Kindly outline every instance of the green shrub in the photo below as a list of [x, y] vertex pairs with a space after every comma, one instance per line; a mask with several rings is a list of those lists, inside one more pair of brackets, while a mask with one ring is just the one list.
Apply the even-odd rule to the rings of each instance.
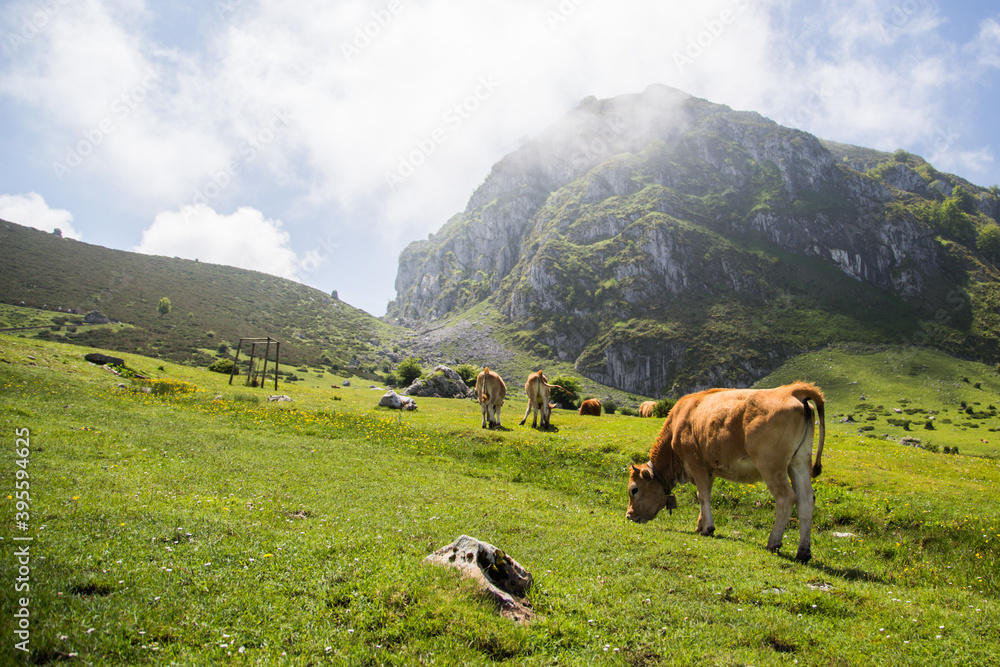
[[602, 405], [606, 414], [614, 414], [618, 409], [617, 403], [613, 399], [608, 399], [602, 403]]
[[989, 223], [982, 228], [979, 232], [976, 243], [976, 248], [983, 256], [992, 261], [997, 262], [1000, 258], [1000, 226], [994, 223]]
[[468, 386], [474, 386], [479, 371], [478, 367], [468, 364], [461, 364], [454, 369], [466, 384]]
[[579, 406], [579, 397], [583, 390], [579, 382], [575, 378], [558, 377], [553, 380], [550, 380], [550, 384], [558, 385], [563, 388], [556, 387], [550, 390], [550, 401], [567, 409], [577, 409]]
[[237, 367], [234, 373], [234, 363], [232, 359], [220, 359], [212, 363], [208, 368], [209, 371], [225, 374], [239, 375], [239, 371]]
[[976, 230], [974, 224], [966, 212], [962, 210], [962, 205], [958, 199], [952, 197], [943, 202], [935, 211], [933, 217], [933, 222], [941, 235], [969, 247], [974, 246], [976, 241]]
[[396, 368], [395, 373], [396, 378], [400, 386], [409, 386], [412, 382], [423, 374], [423, 370], [417, 358], [409, 357], [401, 362]]
[[653, 409], [653, 417], [660, 419], [665, 419], [676, 402], [675, 400], [665, 398], [657, 402]]

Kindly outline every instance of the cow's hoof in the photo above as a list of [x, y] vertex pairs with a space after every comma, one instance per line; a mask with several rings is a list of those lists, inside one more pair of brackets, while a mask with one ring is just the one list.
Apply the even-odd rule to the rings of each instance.
[[713, 536], [715, 531], [715, 526], [711, 526], [707, 528], [700, 531], [700, 534], [704, 536], [709, 536], [707, 537]]
[[808, 562], [811, 558], [811, 550], [807, 548], [800, 548], [797, 552], [796, 556], [796, 560], [804, 564]]
[[780, 542], [774, 545], [769, 545], [767, 546], [767, 550], [773, 553], [777, 553], [781, 548], [782, 547], [782, 543]]

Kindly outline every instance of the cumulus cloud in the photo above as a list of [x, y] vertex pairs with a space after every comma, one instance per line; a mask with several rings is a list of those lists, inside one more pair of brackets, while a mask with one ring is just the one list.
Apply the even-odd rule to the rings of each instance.
[[[658, 82], [734, 108], [755, 110], [774, 119], [832, 140], [948, 157], [953, 165], [988, 165], [993, 160], [972, 120], [962, 116], [965, 99], [1000, 65], [1000, 24], [995, 16], [982, 21], [963, 45], [942, 28], [953, 14], [930, 0], [837, 0], [808, 4], [784, 0], [614, 3], [591, 0], [512, 0], [502, 3], [456, 3], [451, 0], [341, 0], [335, 3], [225, 2], [193, 7], [139, 0], [92, 0], [48, 5], [59, 9], [0, 66], [0, 89], [20, 134], [36, 134], [29, 159], [40, 154], [53, 183], [114, 202], [145, 222], [158, 211], [218, 210], [280, 210], [282, 219], [316, 237], [368, 239], [352, 251], [383, 268], [393, 251], [434, 231], [459, 210], [501, 157], [546, 129], [584, 97], [637, 93]], [[314, 255], [295, 256], [288, 239], [275, 245], [291, 254], [280, 264], [289, 275], [302, 275], [318, 264]], [[41, 5], [19, 0], [9, 4], [7, 28], [17, 36], [24, 15]], [[183, 227], [163, 212], [147, 232]], [[157, 250], [210, 260], [205, 249]]]
[[988, 68], [1000, 68], [1000, 22], [995, 18], [988, 18], [980, 23], [980, 30], [975, 39], [968, 45], [978, 65]]
[[73, 216], [70, 211], [63, 209], [56, 209], [49, 207], [42, 196], [34, 192], [16, 195], [6, 194], [0, 195], [0, 218], [12, 222], [44, 231], [51, 232], [56, 229], [60, 230], [64, 238], [81, 239], [81, 235], [72, 225]]
[[[290, 246], [291, 238], [280, 220], [266, 219], [260, 211], [250, 207], [240, 207], [232, 215], [222, 215], [206, 205], [184, 206], [180, 211], [160, 212], [150, 227], [143, 231], [140, 244], [133, 249], [137, 252], [156, 255], [174, 256], [260, 271], [281, 277], [297, 280], [301, 262]], [[311, 262], [316, 260], [310, 255]]]

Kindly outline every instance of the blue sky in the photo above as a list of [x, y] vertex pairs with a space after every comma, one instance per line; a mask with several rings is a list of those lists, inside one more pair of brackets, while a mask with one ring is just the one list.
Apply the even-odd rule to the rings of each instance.
[[589, 95], [604, 97], [641, 91], [654, 82], [671, 85], [708, 100], [754, 111], [824, 138], [889, 150], [904, 148], [980, 185], [1000, 184], [1000, 126], [995, 120], [1000, 101], [1000, 9], [994, 3], [917, 0], [850, 0], [826, 2], [715, 0], [693, 3], [674, 0], [498, 0], [464, 3], [442, 0], [307, 2], [268, 0], [36, 0], [14, 1], [0, 5], [0, 217], [104, 246], [254, 268], [309, 284], [379, 316], [393, 297], [398, 254], [408, 243], [428, 236], [460, 210], [494, 163]]

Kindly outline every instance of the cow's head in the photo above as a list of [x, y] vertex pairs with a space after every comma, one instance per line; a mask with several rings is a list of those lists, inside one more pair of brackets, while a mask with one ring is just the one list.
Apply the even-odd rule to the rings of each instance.
[[630, 471], [630, 478], [628, 488], [628, 506], [626, 518], [637, 523], [643, 523], [653, 519], [661, 509], [666, 508], [671, 510], [677, 507], [675, 496], [667, 490], [662, 481], [655, 475], [651, 465], [647, 463], [640, 465], [632, 465]]

